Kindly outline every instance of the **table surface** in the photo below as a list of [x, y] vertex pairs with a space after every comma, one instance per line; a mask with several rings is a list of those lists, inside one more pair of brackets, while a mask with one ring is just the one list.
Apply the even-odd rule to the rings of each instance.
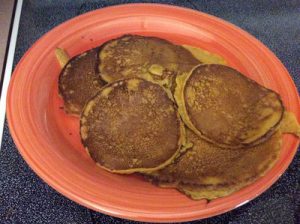
[[[27, 49], [42, 35], [57, 25], [71, 18], [91, 10], [123, 3], [140, 2], [150, 2], [176, 5], [190, 8], [211, 14], [227, 20], [249, 32], [271, 49], [284, 64], [292, 76], [299, 91], [300, 87], [300, 0], [280, 1], [246, 1], [238, 0], [216, 1], [202, 1], [190, 0], [186, 1], [174, 0], [146, 1], [106, 0], [69, 0], [61, 1], [47, 0], [43, 1], [35, 0], [24, 0], [14, 62], [15, 66]], [[58, 193], [42, 181], [28, 166], [19, 154], [9, 133], [9, 129], [5, 123], [2, 147], [0, 151], [0, 223], [56, 223], [83, 224], [104, 223], [108, 224], [125, 223], [139, 223], [111, 217], [92, 211], [73, 202]], [[202, 224], [215, 224], [220, 223], [224, 224], [253, 223], [292, 224], [300, 223], [300, 149], [286, 172], [270, 189], [254, 200], [245, 205], [225, 214], [208, 219], [190, 222]]]

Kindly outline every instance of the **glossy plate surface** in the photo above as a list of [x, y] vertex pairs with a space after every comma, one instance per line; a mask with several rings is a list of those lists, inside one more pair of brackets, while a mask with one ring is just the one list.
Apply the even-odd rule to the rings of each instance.
[[60, 69], [55, 57], [54, 51], [56, 47], [62, 47], [72, 56], [99, 45], [105, 41], [127, 33], [133, 33], [164, 38], [179, 44], [187, 44], [197, 46], [221, 55], [234, 67], [265, 86], [280, 93], [286, 107], [300, 117], [299, 97], [293, 82], [286, 69], [273, 53], [251, 35], [231, 24], [215, 17], [192, 10], [165, 5], [147, 4], [132, 4], [105, 8], [81, 15], [62, 24], [47, 33], [32, 46], [22, 58], [15, 70], [10, 85], [7, 101], [7, 114], [10, 130], [14, 140], [22, 156], [36, 173], [51, 186], [67, 197], [91, 209], [114, 216], [135, 220], [158, 222], [175, 222], [199, 219], [223, 213], [247, 202], [260, 194], [268, 188], [276, 181], [289, 165], [296, 151], [298, 140], [291, 136], [285, 136], [281, 155], [277, 164], [267, 175], [251, 185], [227, 197], [215, 200], [209, 203], [204, 200], [200, 201], [193, 201], [172, 189], [162, 189], [154, 186], [135, 175], [125, 176], [109, 173], [97, 167], [87, 155], [80, 142], [78, 118], [67, 116], [61, 108], [63, 103], [58, 94], [57, 81]]

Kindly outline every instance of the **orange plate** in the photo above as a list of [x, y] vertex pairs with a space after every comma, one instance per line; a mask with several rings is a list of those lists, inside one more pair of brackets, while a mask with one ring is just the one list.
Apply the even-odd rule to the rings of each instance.
[[204, 200], [194, 201], [173, 189], [162, 189], [154, 186], [135, 175], [125, 176], [109, 173], [96, 166], [94, 162], [88, 157], [80, 142], [78, 118], [68, 116], [59, 108], [64, 104], [58, 95], [57, 79], [61, 69], [56, 60], [54, 52], [56, 47], [62, 47], [72, 56], [96, 46], [108, 40], [124, 34], [131, 33], [161, 37], [179, 44], [187, 44], [200, 47], [221, 55], [234, 67], [265, 86], [279, 92], [287, 108], [299, 117], [299, 97], [293, 82], [286, 69], [273, 53], [257, 40], [246, 32], [231, 24], [215, 17], [192, 10], [165, 5], [149, 4], [132, 4], [105, 8], [81, 15], [62, 24], [47, 33], [32, 46], [23, 57], [14, 71], [7, 98], [7, 113], [10, 130], [14, 140], [22, 156], [36, 173], [51, 186], [67, 197], [91, 209], [114, 216], [135, 220], [158, 222], [175, 222], [199, 219], [213, 216], [233, 209], [256, 197], [272, 185], [286, 169], [290, 163], [296, 151], [298, 140], [291, 136], [285, 136], [281, 155], [277, 164], [267, 175], [251, 185], [227, 197], [218, 199], [208, 203]]

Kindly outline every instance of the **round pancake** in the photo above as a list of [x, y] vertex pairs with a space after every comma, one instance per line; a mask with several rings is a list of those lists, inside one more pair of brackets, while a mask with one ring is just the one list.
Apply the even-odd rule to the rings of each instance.
[[98, 49], [93, 49], [72, 58], [64, 67], [60, 74], [59, 79], [59, 93], [64, 101], [64, 108], [66, 112], [75, 115], [79, 115], [88, 99], [89, 99], [97, 93], [104, 84], [99, 77], [98, 73], [96, 71], [97, 59], [97, 55]]
[[175, 99], [178, 105], [180, 114], [185, 124], [199, 136], [221, 147], [230, 148], [235, 148], [250, 147], [258, 144], [269, 138], [275, 131], [282, 118], [284, 110], [280, 96], [272, 90], [267, 89], [233, 69], [224, 65], [211, 64], [209, 65], [200, 65], [196, 67], [188, 74], [184, 74], [177, 77], [176, 82]]
[[112, 82], [119, 79], [138, 76], [153, 81], [158, 81], [163, 85], [169, 87], [172, 85], [172, 81], [176, 74], [189, 71], [196, 65], [201, 63], [187, 50], [181, 46], [175, 45], [165, 40], [159, 38], [134, 35], [126, 35], [119, 38], [106, 42], [101, 48], [99, 52], [99, 66], [98, 68], [102, 79], [107, 82]]
[[174, 186], [194, 199], [212, 199], [228, 195], [252, 183], [273, 167], [279, 156], [281, 145], [281, 136], [280, 131], [275, 132], [267, 141], [259, 145], [250, 148], [244, 149], [229, 150], [219, 147], [200, 138], [191, 131], [187, 129], [187, 141], [193, 142], [193, 147], [185, 152], [182, 156], [176, 159], [174, 163], [161, 170], [150, 174], [159, 185], [174, 187]]
[[81, 116], [81, 127], [80, 132], [83, 144], [86, 148], [93, 159], [102, 167], [112, 172], [119, 173], [147, 172], [157, 170], [162, 168], [171, 162], [178, 154], [185, 139], [185, 131], [174, 103], [163, 88], [157, 84], [138, 78], [131, 78], [114, 82], [103, 87], [98, 94], [89, 101], [86, 105]]

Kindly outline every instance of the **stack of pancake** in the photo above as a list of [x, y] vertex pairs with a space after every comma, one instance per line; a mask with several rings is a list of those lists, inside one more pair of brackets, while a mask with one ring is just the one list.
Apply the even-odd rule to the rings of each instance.
[[190, 46], [180, 46], [159, 38], [133, 35], [126, 35], [119, 38], [111, 40], [96, 48], [69, 59], [64, 51], [57, 49], [57, 57], [63, 68], [59, 78], [59, 92], [65, 103], [64, 108], [67, 113], [80, 116], [80, 132], [82, 143], [95, 163], [110, 172], [123, 174], [142, 173], [149, 180], [159, 186], [175, 188], [194, 199], [212, 199], [228, 195], [252, 183], [273, 167], [279, 156], [283, 131], [299, 135], [300, 128], [293, 114], [286, 111], [279, 95], [275, 92], [260, 85], [234, 69], [227, 66], [225, 60], [219, 56]]

